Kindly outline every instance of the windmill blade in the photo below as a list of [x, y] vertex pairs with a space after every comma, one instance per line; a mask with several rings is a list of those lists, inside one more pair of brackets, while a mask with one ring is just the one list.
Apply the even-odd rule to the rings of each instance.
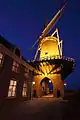
[[29, 50], [31, 51], [34, 47], [40, 40], [40, 38], [38, 38], [33, 45]]
[[67, 5], [67, 1], [66, 1], [63, 6], [52, 19], [43, 31], [41, 35], [42, 36], [38, 36], [40, 37], [36, 40], [31, 49], [33, 49], [36, 44], [40, 41], [41, 41], [41, 38], [42, 40], [44, 36], [45, 37], [53, 28], [60, 18], [62, 14], [62, 12], [63, 12], [66, 5]]
[[32, 48], [33, 49], [35, 45], [39, 42], [40, 39], [38, 38], [33, 45]]
[[57, 22], [60, 18], [62, 14], [62, 12], [63, 12], [66, 5], [67, 5], [67, 1], [64, 5], [57, 13], [52, 19], [47, 26], [43, 31], [41, 36], [40, 37], [42, 38], [46, 36], [52, 29]]
[[40, 46], [38, 44], [38, 47], [36, 51], [36, 53], [34, 57], [33, 61], [35, 61], [37, 57], [39, 49]]

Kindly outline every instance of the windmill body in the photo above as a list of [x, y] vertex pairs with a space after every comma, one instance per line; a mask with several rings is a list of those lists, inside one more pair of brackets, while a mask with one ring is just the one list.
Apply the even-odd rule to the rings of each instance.
[[[62, 56], [62, 41], [59, 40], [59, 37], [58, 30], [57, 28], [51, 36], [45, 37], [41, 40], [40, 45], [40, 60], [45, 59], [50, 59], [57, 58], [61, 58]], [[57, 36], [56, 37], [53, 35], [57, 34]]]
[[[54, 25], [56, 21], [60, 18], [61, 14], [64, 9], [64, 5], [60, 11], [56, 14], [47, 26], [42, 33], [42, 34], [39, 38], [36, 43], [39, 42], [38, 47], [38, 48], [34, 57], [34, 60], [32, 62], [28, 62], [30, 65], [34, 67], [37, 71], [37, 73], [34, 69], [33, 83], [34, 82], [36, 83], [32, 85], [33, 97], [34, 95], [34, 91], [36, 91], [36, 97], [39, 97], [47, 95], [50, 93], [51, 93], [53, 97], [64, 97], [64, 80], [68, 75], [74, 71], [75, 61], [73, 58], [68, 57], [64, 57], [62, 54], [62, 40], [60, 40], [58, 30], [57, 28], [51, 35], [47, 35], [50, 31]], [[39, 58], [37, 60], [38, 53], [40, 52]], [[52, 89], [50, 89], [50, 85], [52, 85]]]

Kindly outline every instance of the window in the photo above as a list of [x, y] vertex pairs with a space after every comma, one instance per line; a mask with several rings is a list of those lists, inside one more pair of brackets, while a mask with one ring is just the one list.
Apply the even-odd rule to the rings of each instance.
[[4, 64], [3, 63], [3, 55], [4, 54], [0, 53], [0, 65]]
[[20, 50], [17, 48], [16, 47], [15, 53], [19, 58], [20, 56]]
[[27, 85], [26, 80], [23, 85], [23, 87], [22, 96], [25, 97], [27, 96]]
[[12, 71], [17, 72], [19, 72], [19, 64], [15, 61], [13, 61], [13, 64]]
[[9, 90], [8, 93], [8, 97], [12, 97], [11, 96], [13, 97], [16, 96], [16, 88], [17, 82], [14, 80], [10, 80]]
[[49, 54], [47, 53], [49, 52], [45, 52], [45, 55]]

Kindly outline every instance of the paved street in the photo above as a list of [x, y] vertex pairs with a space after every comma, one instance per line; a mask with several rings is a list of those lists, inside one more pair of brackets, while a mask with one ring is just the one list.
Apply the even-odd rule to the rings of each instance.
[[7, 103], [3, 104], [2, 108], [0, 110], [0, 120], [64, 120], [62, 119], [66, 120], [66, 108], [68, 107], [66, 107], [68, 103], [67, 101], [58, 100], [56, 99], [46, 97], [48, 98], [43, 97], [45, 98], [37, 98], [36, 100], [36, 98], [30, 101], [27, 101], [19, 103], [9, 104]]

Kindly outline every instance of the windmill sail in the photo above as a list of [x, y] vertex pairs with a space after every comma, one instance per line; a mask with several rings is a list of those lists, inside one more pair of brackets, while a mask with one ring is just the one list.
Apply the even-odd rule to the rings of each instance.
[[64, 4], [64, 5], [57, 13], [52, 19], [47, 26], [43, 31], [41, 36], [40, 37], [42, 38], [46, 36], [52, 29], [57, 22], [60, 18], [62, 14], [62, 12], [63, 12], [65, 7], [67, 3]]
[[[63, 12], [65, 7], [67, 3], [67, 1], [63, 6], [52, 19], [43, 31], [41, 35], [41, 37], [40, 35], [38, 39], [37, 39], [32, 47], [32, 48], [45, 37], [53, 28], [60, 18], [62, 14], [62, 12]], [[36, 59], [38, 53], [39, 47], [38, 48], [35, 55], [34, 60]]]
[[33, 49], [35, 45], [44, 37], [51, 31], [60, 18], [62, 14], [62, 12], [63, 12], [65, 7], [67, 3], [66, 1], [63, 7], [62, 7], [52, 19], [43, 31], [41, 35], [35, 42], [32, 47]]

